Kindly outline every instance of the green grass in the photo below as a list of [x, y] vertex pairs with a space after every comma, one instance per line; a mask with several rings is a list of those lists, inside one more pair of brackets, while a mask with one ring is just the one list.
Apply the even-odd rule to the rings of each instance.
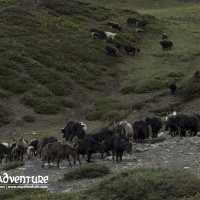
[[[0, 43], [0, 87], [20, 97], [22, 103], [33, 108], [36, 113], [49, 115], [62, 113], [63, 109], [71, 108], [70, 112], [76, 112], [80, 104], [79, 98], [75, 98], [73, 92], [80, 88], [80, 93], [84, 93], [86, 100], [90, 98], [91, 102], [98, 102], [105, 97], [104, 91], [112, 80], [119, 80], [118, 85], [106, 93], [106, 97], [118, 101], [123, 95], [131, 93], [140, 94], [166, 91], [170, 82], [176, 82], [179, 88], [185, 87], [182, 94], [187, 101], [199, 96], [198, 86], [190, 92], [187, 86], [191, 83], [189, 79], [199, 67], [200, 59], [200, 48], [198, 44], [200, 27], [198, 14], [200, 10], [200, 5], [195, 1], [177, 1], [167, 0], [163, 2], [142, 0], [131, 1], [125, 0], [107, 2], [106, 0], [67, 1], [61, 0], [42, 0], [42, 5], [31, 6], [21, 0], [1, 0], [0, 19], [0, 35], [2, 39]], [[109, 41], [91, 38], [89, 32], [89, 28], [98, 28], [104, 30], [111, 30], [106, 26], [107, 21], [115, 21], [123, 24], [123, 32], [117, 32], [116, 41], [124, 43], [131, 43], [141, 48], [141, 52], [133, 56], [128, 56], [122, 51], [115, 57], [105, 55], [105, 45], [114, 43]], [[119, 120], [127, 116], [131, 109], [123, 108], [105, 109], [92, 103], [91, 109], [87, 114], [87, 119], [93, 120], [110, 121]], [[135, 31], [135, 27], [126, 25], [126, 17], [136, 17], [150, 21], [144, 34], [138, 35]], [[159, 43], [162, 32], [167, 32], [169, 40], [173, 41], [174, 45], [171, 51], [163, 51]], [[36, 90], [44, 92], [45, 96], [41, 96]]]
[[72, 200], [74, 199], [79, 200], [83, 199], [90, 200], [113, 199], [152, 200], [195, 200], [199, 198], [200, 188], [200, 179], [196, 176], [189, 173], [185, 171], [178, 170], [162, 169], [159, 168], [155, 169], [151, 169], [139, 168], [125, 171], [117, 175], [110, 176], [109, 178], [106, 178], [101, 182], [95, 186], [91, 186], [91, 188], [81, 191], [75, 193], [71, 192], [65, 193], [50, 193], [43, 190], [2, 190], [0, 194], [1, 199], [18, 200], [26, 199], [30, 198], [34, 200], [39, 198], [45, 200], [50, 199], [48, 200], [55, 199], [62, 200], [67, 199]]
[[157, 200], [170, 200], [178, 198], [182, 198], [186, 196], [192, 196], [199, 192], [200, 180], [194, 175], [189, 174], [186, 172], [167, 169], [139, 169], [141, 168], [123, 172], [117, 176], [112, 177], [105, 180], [96, 187], [85, 193], [89, 194], [93, 194], [93, 196], [99, 199], [110, 198], [115, 199], [113, 198], [133, 199], [148, 200], [152, 199]]
[[94, 102], [94, 107], [90, 110], [86, 117], [86, 119], [90, 120], [94, 120], [111, 121], [118, 121], [126, 117], [130, 111], [130, 109], [129, 105], [123, 102], [116, 100], [110, 99], [106, 99], [104, 100], [99, 101], [95, 103]]
[[2, 126], [11, 122], [11, 115], [8, 108], [7, 108], [1, 104], [0, 105], [0, 126]]
[[35, 117], [31, 115], [27, 114], [28, 115], [25, 115], [21, 118], [26, 122], [35, 122]]
[[101, 177], [106, 175], [110, 173], [110, 172], [109, 168], [105, 165], [101, 164], [87, 164], [78, 167], [72, 170], [65, 174], [62, 180], [74, 180], [78, 179], [93, 178]]
[[6, 170], [6, 171], [17, 168], [18, 167], [25, 165], [26, 164], [22, 161], [13, 161], [15, 162], [10, 162], [5, 164], [2, 166], [2, 170]]
[[200, 77], [196, 78], [193, 77], [184, 84], [184, 87], [182, 91], [183, 96], [185, 101], [189, 101], [194, 99], [198, 97], [200, 97]]

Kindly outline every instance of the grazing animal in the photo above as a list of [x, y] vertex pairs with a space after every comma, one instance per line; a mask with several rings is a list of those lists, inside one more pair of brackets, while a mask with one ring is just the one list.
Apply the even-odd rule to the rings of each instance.
[[69, 122], [68, 122], [66, 126], [64, 126], [66, 127], [61, 129], [61, 130], [63, 134], [63, 138], [65, 138], [67, 140], [72, 141], [73, 138], [76, 137], [81, 140], [82, 139], [84, 139], [85, 135], [85, 131], [87, 128], [87, 126], [81, 122], [75, 122], [71, 121]]
[[56, 160], [57, 160], [57, 167], [59, 167], [60, 160], [63, 159], [67, 158], [70, 166], [71, 166], [71, 164], [69, 156], [71, 155], [74, 159], [74, 166], [76, 163], [76, 159], [81, 163], [80, 159], [79, 158], [78, 153], [76, 148], [72, 148], [67, 141], [63, 141], [65, 142], [55, 142], [46, 144], [44, 148], [43, 148], [41, 153], [42, 161], [42, 167], [44, 167], [45, 163], [45, 161], [47, 161], [50, 168], [50, 162]]
[[118, 50], [122, 48], [123, 46], [123, 44], [119, 42], [118, 41], [115, 45], [115, 46]]
[[139, 18], [128, 18], [127, 20], [127, 24], [130, 25], [134, 24], [135, 26], [139, 20], [137, 19]]
[[138, 48], [136, 48], [131, 45], [125, 45], [124, 48], [127, 53], [127, 55], [131, 55], [130, 54], [134, 55], [137, 53], [135, 52], [140, 52], [140, 49]]
[[137, 28], [136, 31], [138, 33], [144, 33], [144, 30], [140, 28]]
[[167, 40], [168, 39], [168, 35], [165, 33], [163, 33], [162, 36], [162, 40]]
[[100, 143], [111, 137], [114, 133], [115, 132], [111, 130], [107, 127], [103, 128], [102, 128], [100, 132], [89, 134], [86, 135], [86, 139], [87, 138], [89, 137], [94, 139], [99, 143]]
[[19, 161], [20, 159], [21, 154], [21, 150], [19, 146], [15, 146], [12, 150], [11, 152], [11, 156], [13, 161]]
[[174, 94], [177, 89], [177, 87], [175, 83], [173, 83], [169, 85], [169, 89], [171, 90], [171, 94], [174, 95]]
[[116, 35], [116, 33], [112, 33], [112, 32], [105, 31], [104, 33], [105, 33], [107, 39], [109, 39], [114, 40]]
[[144, 20], [139, 20], [136, 22], [136, 26], [137, 24], [138, 28], [143, 28], [144, 30], [149, 23], [148, 21]]
[[94, 138], [96, 137], [89, 136], [84, 139], [80, 141], [77, 142], [78, 146], [77, 151], [78, 149], [78, 154], [80, 154], [84, 156], [85, 155], [87, 155], [87, 162], [90, 163], [91, 161], [91, 157], [93, 153], [95, 153], [100, 152], [101, 154], [100, 143], [99, 145], [98, 139]]
[[199, 78], [200, 76], [200, 72], [198, 71], [197, 70], [194, 74], [194, 78]]
[[147, 126], [150, 126], [152, 131], [152, 138], [156, 138], [160, 129], [161, 129], [163, 124], [161, 119], [157, 117], [151, 117], [153, 118], [147, 117], [145, 120]]
[[106, 35], [104, 31], [97, 29], [90, 29], [90, 30], [92, 37], [98, 37], [103, 39], [106, 38]]
[[20, 139], [16, 142], [16, 146], [18, 146], [20, 151], [20, 161], [23, 161], [23, 156], [26, 152], [27, 154], [28, 145], [27, 141], [26, 141], [22, 138]]
[[137, 121], [136, 120], [133, 124], [133, 138], [137, 144], [137, 142], [142, 142], [146, 139], [149, 138], [149, 131], [148, 126], [147, 126], [145, 121], [141, 120]]
[[180, 114], [175, 116], [170, 116], [167, 121], [165, 127], [166, 131], [169, 128], [174, 131], [174, 130], [178, 132], [178, 133], [181, 137], [185, 137], [187, 131], [191, 133], [189, 134], [194, 136], [196, 135], [198, 130], [199, 130], [199, 120], [197, 116], [192, 116], [194, 115], [189, 116], [184, 114]]
[[118, 124], [122, 126], [125, 131], [125, 136], [129, 139], [133, 137], [133, 129], [131, 124], [126, 121], [122, 121]]
[[105, 49], [106, 51], [107, 56], [108, 55], [112, 55], [116, 56], [118, 52], [117, 48], [115, 47], [111, 47], [113, 46], [106, 45]]
[[169, 41], [163, 40], [165, 41], [160, 41], [161, 47], [162, 45], [163, 50], [170, 50], [172, 48], [173, 44], [171, 41]]
[[28, 159], [33, 158], [33, 157], [35, 154], [35, 148], [33, 146], [29, 146], [27, 150]]
[[34, 155], [37, 155], [37, 152], [39, 140], [37, 139], [33, 139], [35, 140], [31, 140], [29, 146], [33, 146], [35, 150], [34, 153]]
[[40, 159], [41, 157], [41, 153], [44, 146], [49, 143], [57, 142], [58, 141], [55, 137], [51, 136], [46, 136], [42, 138], [41, 138], [38, 143], [37, 153], [39, 156]]
[[132, 142], [131, 144], [128, 140], [123, 134], [119, 133], [116, 133], [112, 135], [109, 141], [110, 145], [110, 149], [112, 150], [112, 154], [113, 160], [114, 162], [114, 156], [116, 156], [116, 162], [120, 161], [118, 160], [122, 161], [123, 152], [126, 151], [127, 151], [127, 153], [131, 154], [132, 152]]
[[93, 37], [95, 37], [98, 38], [96, 37], [101, 38], [101, 34], [100, 34], [96, 32], [92, 32], [91, 35]]
[[120, 24], [113, 22], [109, 22], [106, 24], [110, 26], [110, 28], [111, 28], [118, 29], [116, 30], [122, 31], [122, 26]]
[[6, 159], [6, 163], [7, 163], [7, 159], [12, 157], [9, 156], [11, 155], [11, 151], [10, 146], [6, 143], [0, 143], [0, 164], [4, 158]]

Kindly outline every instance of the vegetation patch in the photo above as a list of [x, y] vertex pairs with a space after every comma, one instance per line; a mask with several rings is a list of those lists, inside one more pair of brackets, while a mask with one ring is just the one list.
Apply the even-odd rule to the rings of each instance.
[[110, 173], [110, 172], [109, 168], [105, 165], [101, 164], [88, 164], [81, 166], [74, 169], [65, 174], [63, 179], [61, 180], [73, 180], [78, 179], [91, 178], [95, 178], [104, 176]]
[[196, 98], [200, 96], [200, 77], [196, 77], [198, 78], [193, 78], [187, 81], [187, 83], [185, 83], [184, 88], [182, 92], [183, 96], [185, 101], [189, 101]]
[[144, 107], [145, 103], [143, 102], [139, 102], [132, 105], [132, 110], [140, 110]]
[[21, 118], [26, 122], [35, 122], [35, 117], [31, 115], [27, 115], [29, 114], [25, 115]]
[[118, 120], [122, 119], [127, 116], [130, 110], [130, 107], [126, 103], [118, 101], [118, 100], [107, 99], [105, 100], [99, 101], [94, 104], [94, 106], [87, 115], [86, 118], [89, 120], [109, 120], [107, 121], [114, 120]]
[[75, 106], [75, 104], [72, 99], [67, 98], [63, 97], [58, 100], [59, 101], [59, 105], [62, 106], [70, 108], [74, 108]]
[[0, 126], [10, 123], [11, 119], [11, 117], [10, 113], [7, 108], [5, 108], [1, 103], [0, 106]]
[[168, 87], [169, 82], [168, 80], [158, 79], [154, 79], [156, 78], [149, 80], [142, 83], [136, 86], [135, 91], [133, 92], [138, 93], [146, 93], [156, 90], [160, 90], [164, 89]]
[[42, 199], [47, 199], [51, 200], [55, 199], [62, 200], [66, 199], [73, 200], [79, 200], [83, 199], [88, 200], [118, 199], [147, 200], [195, 200], [199, 199], [200, 195], [200, 179], [196, 176], [189, 173], [185, 171], [177, 170], [163, 169], [159, 168], [155, 169], [139, 168], [138, 169], [128, 170], [121, 173], [117, 175], [106, 178], [98, 185], [82, 191], [74, 193], [50, 193], [43, 190], [33, 190], [35, 189], [27, 190], [6, 190], [2, 190], [0, 194], [1, 199], [10, 200], [27, 199], [27, 196], [33, 200]]
[[175, 199], [182, 198], [186, 196], [192, 196], [200, 191], [200, 179], [196, 176], [188, 173], [184, 171], [173, 170], [167, 169], [147, 169], [140, 168], [126, 171], [117, 176], [112, 177], [104, 180], [98, 186], [87, 191], [86, 193], [89, 194], [99, 199], [117, 199], [115, 198], [122, 199], [129, 199], [138, 200], [136, 199], [145, 200], [170, 200]]
[[56, 100], [54, 97], [54, 95], [51, 91], [46, 88], [42, 86], [39, 86], [35, 88], [26, 92], [21, 98], [23, 103], [26, 105], [32, 106], [37, 113], [42, 114], [54, 114], [58, 113], [60, 109]]
[[39, 198], [39, 196], [43, 194], [43, 195], [47, 193], [47, 191], [43, 189], [36, 189], [30, 188], [32, 189], [27, 188], [25, 189], [2, 189], [0, 194], [0, 198], [2, 199], [9, 200], [16, 200], [29, 199], [31, 197]]
[[3, 165], [2, 170], [6, 170], [6, 171], [17, 168], [18, 167], [25, 165], [26, 164], [22, 161], [13, 161], [15, 162], [5, 163], [7, 164]]
[[135, 90], [135, 86], [129, 85], [122, 87], [120, 91], [122, 94], [126, 94], [133, 93]]

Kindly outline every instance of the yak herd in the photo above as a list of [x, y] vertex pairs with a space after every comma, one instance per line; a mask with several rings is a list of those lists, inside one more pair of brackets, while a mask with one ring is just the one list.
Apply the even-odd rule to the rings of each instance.
[[[124, 44], [118, 41], [114, 42], [117, 33], [113, 33], [109, 31], [104, 31], [99, 29], [93, 28], [88, 32], [90, 32], [92, 37], [94, 38], [107, 39], [108, 41], [112, 41], [112, 42], [114, 45], [107, 44], [105, 48], [106, 52], [107, 55], [111, 55], [116, 56], [118, 53], [120, 49], [124, 49], [126, 51], [127, 55], [134, 55], [138, 52], [140, 52], [140, 49], [133, 46], [134, 45], [128, 44]], [[139, 34], [141, 34], [145, 31], [146, 27], [149, 23], [147, 20], [139, 19], [134, 17], [132, 18], [129, 17], [126, 22], [129, 26], [132, 25], [137, 27], [135, 31]], [[160, 41], [160, 45], [162, 46], [163, 50], [169, 50], [172, 48], [173, 44], [171, 41], [168, 41], [168, 37], [166, 33], [163, 33], [162, 37], [162, 41]], [[121, 32], [122, 30], [123, 32], [122, 26], [121, 24], [114, 22], [110, 22], [110, 21], [106, 23], [110, 28]]]
[[112, 155], [113, 161], [114, 161], [116, 157], [116, 162], [121, 161], [124, 151], [130, 154], [132, 153], [132, 143], [141, 143], [146, 141], [150, 138], [157, 138], [159, 132], [163, 131], [167, 131], [171, 137], [180, 136], [178, 137], [195, 136], [200, 129], [200, 115], [197, 114], [191, 115], [173, 113], [165, 117], [159, 117], [155, 116], [151, 117], [146, 117], [145, 119], [136, 121], [132, 124], [126, 121], [122, 121], [111, 126], [102, 128], [99, 132], [88, 134], [86, 134], [87, 128], [86, 124], [82, 122], [69, 121], [65, 127], [61, 129], [63, 139], [59, 140], [53, 136], [49, 136], [47, 135], [38, 140], [33, 140], [29, 142], [22, 138], [11, 144], [4, 143], [0, 143], [0, 163], [5, 158], [6, 163], [9, 159], [10, 162], [17, 160], [23, 160], [24, 153], [28, 155], [28, 159], [37, 156], [42, 160], [42, 168], [47, 161], [50, 167], [50, 162], [57, 161], [57, 166], [59, 167], [60, 160], [67, 158], [70, 166], [72, 165], [70, 159], [72, 157], [75, 165], [77, 160], [81, 165], [80, 155], [87, 157], [86, 161], [91, 162], [92, 153], [100, 153], [101, 158], [105, 157], [105, 152], [107, 156]]

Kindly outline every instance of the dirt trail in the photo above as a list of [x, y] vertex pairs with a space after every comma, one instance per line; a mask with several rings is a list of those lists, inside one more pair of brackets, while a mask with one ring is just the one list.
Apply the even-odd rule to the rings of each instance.
[[[101, 163], [107, 165], [111, 171], [111, 175], [116, 174], [124, 170], [129, 169], [140, 167], [151, 167], [155, 168], [160, 167], [166, 167], [172, 169], [184, 169], [189, 171], [199, 176], [200, 176], [200, 137], [196, 136], [195, 137], [177, 138], [179, 137], [173, 138], [168, 137], [164, 142], [153, 144], [148, 143], [140, 144], [133, 144], [133, 151], [132, 155], [124, 154], [122, 163], [113, 163], [111, 157], [106, 157], [104, 160], [100, 159], [100, 155], [96, 154], [92, 156], [92, 160], [97, 163]], [[69, 166], [66, 160], [61, 163], [60, 168], [53, 166], [49, 169], [47, 165], [42, 170], [41, 165], [41, 161], [37, 158], [33, 159], [25, 162], [25, 166], [6, 172], [10, 175], [22, 175], [31, 176], [38, 175], [49, 176], [49, 182], [48, 189], [53, 192], [58, 191], [64, 192], [81, 190], [94, 185], [100, 182], [104, 178], [88, 179], [69, 181], [59, 181], [58, 179], [62, 178], [64, 174], [74, 168]], [[85, 160], [82, 157], [82, 163], [86, 164]], [[1, 174], [5, 173], [5, 171], [1, 171]]]

